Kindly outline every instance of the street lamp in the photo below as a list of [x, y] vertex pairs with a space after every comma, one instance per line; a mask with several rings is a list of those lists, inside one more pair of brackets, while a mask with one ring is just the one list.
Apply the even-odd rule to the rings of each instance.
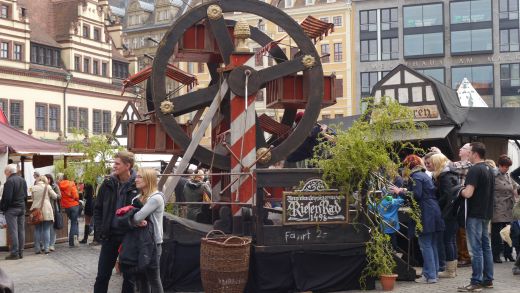
[[67, 132], [66, 117], [67, 119], [66, 112], [67, 114], [66, 107], [66, 92], [68, 88], [70, 82], [73, 77], [73, 76], [71, 73], [67, 72], [67, 73], [65, 76], [66, 85], [65, 85], [63, 93], [63, 136], [65, 138], [67, 138]]
[[146, 38], [147, 40], [152, 42], [158, 45], [159, 43], [159, 41], [158, 41], [153, 38], [149, 36], [149, 37]]

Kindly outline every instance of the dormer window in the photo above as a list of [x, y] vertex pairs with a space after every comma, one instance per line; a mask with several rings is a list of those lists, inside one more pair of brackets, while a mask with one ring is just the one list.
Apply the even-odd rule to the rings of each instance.
[[159, 12], [159, 15], [158, 20], [161, 21], [168, 20], [170, 17], [169, 11], [165, 10], [163, 10]]
[[83, 37], [88, 38], [90, 38], [90, 27], [87, 25], [83, 25], [82, 29], [82, 33]]
[[93, 39], [96, 41], [100, 41], [101, 37], [100, 29], [98, 28], [94, 28], [93, 33]]
[[6, 19], [9, 18], [9, 6], [3, 4], [1, 5], [0, 6], [0, 18]]
[[285, 8], [290, 8], [294, 6], [294, 0], [285, 0]]

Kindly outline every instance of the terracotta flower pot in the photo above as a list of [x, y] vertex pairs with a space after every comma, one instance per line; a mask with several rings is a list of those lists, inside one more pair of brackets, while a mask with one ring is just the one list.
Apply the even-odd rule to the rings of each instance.
[[399, 276], [396, 274], [391, 274], [387, 275], [382, 275], [380, 276], [380, 280], [382, 287], [384, 291], [392, 291], [394, 288], [394, 286], [396, 279]]

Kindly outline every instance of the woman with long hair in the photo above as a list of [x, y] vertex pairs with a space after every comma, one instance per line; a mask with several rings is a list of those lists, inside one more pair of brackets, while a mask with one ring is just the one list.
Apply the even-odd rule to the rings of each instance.
[[454, 278], [456, 275], [458, 251], [457, 253], [456, 235], [458, 228], [458, 223], [456, 215], [453, 210], [453, 202], [457, 197], [458, 185], [458, 174], [450, 168], [451, 162], [444, 154], [434, 154], [430, 159], [433, 170], [433, 176], [437, 190], [437, 196], [443, 219], [445, 223], [445, 231], [440, 236], [438, 249], [443, 251], [443, 253], [439, 252], [439, 256], [444, 257], [440, 262], [445, 262], [445, 270], [439, 273], [439, 277], [444, 278]]
[[[54, 219], [54, 215], [51, 203], [51, 199], [56, 199], [57, 195], [48, 182], [47, 177], [43, 176], [39, 176], [36, 180], [35, 184], [32, 189], [33, 202], [30, 209], [40, 208], [43, 216], [43, 221], [35, 226], [34, 242], [35, 254], [41, 254], [43, 250], [44, 254], [49, 254], [50, 238], [50, 231], [52, 227]], [[40, 244], [43, 243], [43, 249]]]
[[[154, 237], [157, 248], [157, 263], [160, 264], [160, 258], [162, 251], [161, 247], [163, 240], [163, 217], [165, 204], [164, 201], [164, 196], [162, 192], [158, 191], [157, 180], [157, 173], [156, 169], [146, 168], [139, 169], [135, 180], [136, 186], [140, 191], [140, 194], [132, 201], [139, 200], [143, 207], [133, 216], [133, 221], [136, 226], [144, 226], [147, 224], [146, 219], [152, 222], [154, 230]], [[160, 277], [159, 265], [157, 268], [151, 269], [147, 269], [144, 274], [145, 276], [139, 283], [140, 288], [139, 293], [145, 293], [151, 292], [154, 293], [164, 293]]]
[[[418, 238], [421, 251], [423, 258], [423, 268], [422, 277], [415, 282], [427, 284], [438, 282], [437, 276], [439, 269], [439, 263], [437, 245], [437, 233], [444, 231], [444, 223], [441, 217], [439, 205], [435, 196], [435, 187], [433, 181], [425, 172], [425, 167], [421, 159], [416, 155], [409, 155], [404, 159], [403, 164], [406, 169], [410, 170], [410, 177], [407, 189], [413, 191], [413, 196], [420, 208], [421, 214], [421, 222], [423, 229], [420, 233]], [[394, 187], [393, 192], [398, 194], [407, 191], [403, 188]]]
[[[60, 213], [61, 209], [59, 201], [61, 200], [61, 192], [58, 186], [55, 182], [53, 176], [50, 174], [45, 174], [45, 177], [48, 179], [49, 185], [53, 189], [57, 196], [57, 198], [55, 199], [51, 199], [51, 205], [53, 208], [53, 212], [56, 213]], [[56, 236], [56, 230], [53, 224], [53, 226], [50, 230], [50, 243], [49, 248], [50, 252], [55, 250]]]

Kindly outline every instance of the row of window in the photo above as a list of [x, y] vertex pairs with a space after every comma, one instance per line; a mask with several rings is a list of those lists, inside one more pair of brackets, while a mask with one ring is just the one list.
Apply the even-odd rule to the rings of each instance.
[[[82, 30], [82, 36], [85, 38], [91, 38], [91, 29], [90, 25], [84, 24], [83, 23]], [[101, 29], [97, 27], [94, 27], [92, 31], [92, 39], [96, 41], [101, 41]]]
[[[53, 104], [35, 103], [35, 130], [40, 131], [59, 132], [61, 129], [61, 106]], [[0, 99], [0, 108], [8, 118], [11, 126], [18, 128], [23, 128], [23, 101], [19, 100], [14, 100]], [[89, 108], [67, 107], [67, 128], [69, 132], [75, 129], [89, 130]], [[95, 134], [108, 133], [112, 133], [112, 116], [111, 111], [92, 109], [92, 132]]]
[[99, 60], [88, 57], [82, 57], [78, 55], [74, 55], [74, 71], [80, 72], [107, 77], [108, 66], [108, 62], [103, 62]]
[[[295, 0], [285, 0], [285, 8], [292, 8], [294, 6]], [[305, 4], [306, 6], [313, 5], [315, 4], [316, 0], [305, 0]], [[326, 3], [334, 3], [337, 1], [335, 0], [327, 0]], [[265, 0], [261, 0], [261, 1], [266, 2]]]
[[[333, 44], [334, 48], [334, 52], [333, 57], [334, 62], [342, 62], [343, 60], [343, 50], [342, 43], [335, 43]], [[321, 47], [321, 55], [325, 57], [321, 57], [321, 62], [324, 63], [329, 63], [330, 61], [330, 45], [328, 44], [322, 44]]]
[[31, 53], [30, 51], [31, 59], [31, 63], [49, 66], [56, 67], [61, 67], [61, 53], [59, 49], [40, 45], [36, 44], [31, 44]]
[[9, 59], [18, 61], [22, 61], [23, 59], [23, 48], [24, 48], [23, 44], [16, 43], [9, 41], [0, 41], [0, 58], [3, 59]]
[[[481, 53], [493, 53], [491, 0], [450, 1], [451, 55], [459, 55]], [[401, 9], [403, 13], [403, 54], [405, 58], [444, 56], [444, 15], [443, 2], [430, 4], [405, 6]], [[398, 59], [399, 54], [397, 34], [387, 32], [397, 28], [398, 11], [396, 7], [384, 9], [366, 10], [360, 11], [360, 61], [370, 61]], [[501, 28], [500, 33], [500, 51], [519, 51], [519, 39], [518, 20], [515, 27]], [[501, 17], [518, 18], [518, 1], [512, 0], [500, 0]]]
[[[453, 89], [457, 89], [460, 85], [464, 78], [468, 79], [476, 90], [481, 96], [490, 106], [494, 106], [494, 88], [493, 65], [476, 65], [472, 66], [451, 67], [451, 85]], [[502, 106], [511, 106], [520, 107], [520, 63], [500, 64], [500, 83], [502, 102]], [[371, 94], [372, 89], [376, 83], [386, 75], [388, 71], [382, 72], [362, 72], [360, 76], [361, 80], [361, 92], [362, 96], [367, 96]], [[445, 82], [445, 68], [428, 68], [426, 69], [417, 69], [418, 72], [436, 79], [443, 83]]]

